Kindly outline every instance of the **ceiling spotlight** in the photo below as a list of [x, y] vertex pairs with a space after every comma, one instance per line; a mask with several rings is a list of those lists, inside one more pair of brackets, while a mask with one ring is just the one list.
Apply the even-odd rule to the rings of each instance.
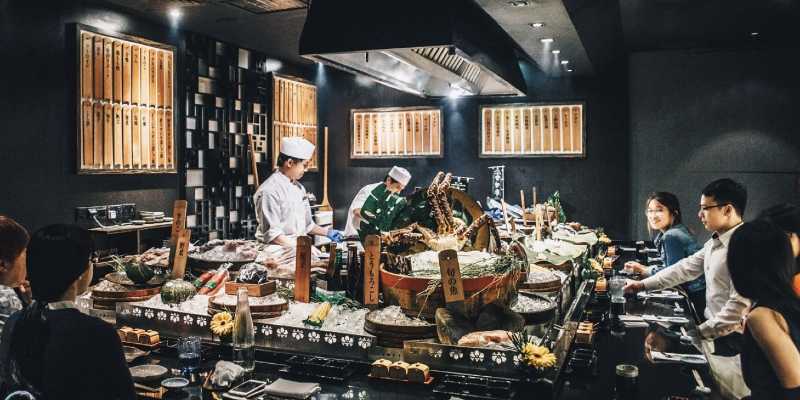
[[569, 60], [562, 60], [560, 63], [563, 65], [565, 65], [569, 64]]
[[552, 43], [555, 40], [552, 38], [543, 38], [539, 40], [541, 41], [540, 42], [544, 44]]
[[760, 33], [758, 32], [752, 32], [751, 31], [750, 36], [753, 37], [759, 36]]
[[554, 50], [552, 50], [552, 54], [556, 55], [560, 54], [560, 50], [556, 49]]
[[544, 23], [540, 22], [534, 22], [536, 23], [531, 23], [528, 25], [532, 28], [542, 28], [544, 25]]
[[180, 9], [178, 8], [171, 8], [168, 12], [169, 17], [174, 20], [175, 20], [179, 19], [182, 15], [182, 13]]
[[573, 69], [571, 68], [569, 68], [565, 71], [569, 72], [573, 72]]
[[530, 5], [530, 2], [525, 0], [511, 0], [513, 1], [509, 1], [508, 4], [513, 7], [525, 7]]

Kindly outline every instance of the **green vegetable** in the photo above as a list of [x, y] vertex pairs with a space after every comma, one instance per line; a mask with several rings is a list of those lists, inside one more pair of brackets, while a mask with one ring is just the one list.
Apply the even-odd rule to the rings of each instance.
[[124, 268], [126, 276], [133, 282], [136, 284], [143, 284], [149, 281], [155, 274], [152, 268], [143, 263], [136, 261], [132, 261], [125, 264], [125, 268]]
[[168, 281], [162, 286], [160, 294], [163, 303], [168, 304], [178, 304], [191, 298], [196, 294], [196, 289], [192, 283], [181, 279], [174, 279]]

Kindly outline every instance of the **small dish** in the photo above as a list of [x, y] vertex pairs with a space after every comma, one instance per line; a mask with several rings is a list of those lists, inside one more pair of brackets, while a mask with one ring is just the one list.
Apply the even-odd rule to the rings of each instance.
[[145, 365], [135, 366], [130, 368], [131, 375], [134, 381], [143, 382], [156, 381], [166, 376], [169, 372], [169, 370], [162, 366], [149, 364]]
[[127, 363], [130, 363], [139, 358], [145, 356], [149, 355], [149, 352], [143, 351], [137, 348], [130, 346], [122, 346], [125, 358]]

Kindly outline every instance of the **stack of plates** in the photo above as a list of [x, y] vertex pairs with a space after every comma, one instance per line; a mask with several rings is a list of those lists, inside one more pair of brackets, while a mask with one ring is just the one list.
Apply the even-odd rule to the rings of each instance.
[[142, 220], [146, 223], [150, 223], [163, 222], [165, 217], [164, 212], [156, 212], [144, 211], [140, 211], [139, 213]]

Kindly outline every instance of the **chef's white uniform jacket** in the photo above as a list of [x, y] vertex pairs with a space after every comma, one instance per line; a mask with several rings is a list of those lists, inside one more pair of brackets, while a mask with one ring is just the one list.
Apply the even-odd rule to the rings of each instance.
[[266, 243], [270, 243], [282, 234], [292, 239], [302, 235], [307, 235], [315, 225], [313, 221], [310, 206], [305, 188], [298, 182], [292, 182], [289, 178], [279, 171], [275, 171], [257, 190], [254, 197], [258, 227], [256, 234], [257, 239]]
[[362, 208], [370, 194], [374, 189], [384, 182], [379, 182], [364, 186], [356, 195], [351, 204], [348, 210], [346, 227], [343, 234], [346, 237], [358, 235], [357, 231], [360, 225], [361, 218], [353, 215], [353, 210]]

